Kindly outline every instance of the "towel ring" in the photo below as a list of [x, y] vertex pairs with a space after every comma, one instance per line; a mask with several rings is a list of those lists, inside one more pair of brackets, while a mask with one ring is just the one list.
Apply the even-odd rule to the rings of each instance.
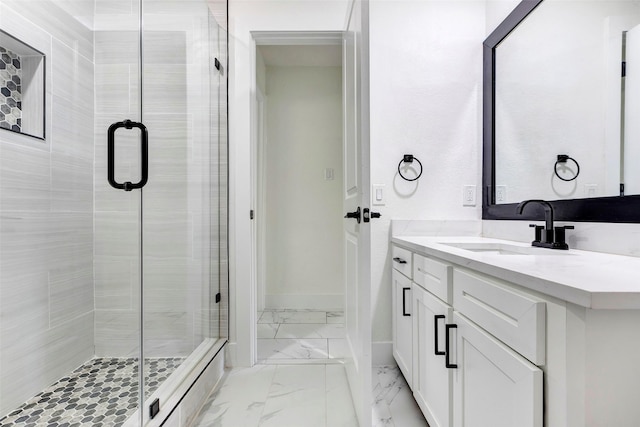
[[[564, 154], [557, 155], [557, 160], [554, 166], [554, 171], [556, 176], [563, 181], [569, 182], [575, 180], [578, 176], [580, 172], [580, 167], [577, 161], [568, 155]], [[559, 175], [558, 170], [558, 164], [565, 164], [569, 160], [573, 161], [577, 168], [576, 175], [571, 178], [567, 179]]]
[[[410, 154], [405, 154], [402, 159], [398, 165], [398, 172], [399, 174], [404, 180], [409, 181], [415, 181], [420, 178], [423, 172], [423, 167], [421, 162], [417, 158]], [[403, 175], [401, 171], [401, 167], [403, 163], [411, 163], [415, 160], [420, 166], [420, 171], [418, 175], [414, 178], [408, 178]]]

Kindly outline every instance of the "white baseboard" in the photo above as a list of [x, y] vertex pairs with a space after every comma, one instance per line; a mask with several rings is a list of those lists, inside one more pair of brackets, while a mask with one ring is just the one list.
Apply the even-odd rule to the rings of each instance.
[[387, 342], [372, 342], [372, 366], [384, 366], [395, 365], [396, 363], [393, 357], [393, 345], [391, 341]]
[[343, 310], [344, 304], [344, 294], [299, 295], [285, 294], [265, 294], [265, 309], [295, 309], [332, 310]]

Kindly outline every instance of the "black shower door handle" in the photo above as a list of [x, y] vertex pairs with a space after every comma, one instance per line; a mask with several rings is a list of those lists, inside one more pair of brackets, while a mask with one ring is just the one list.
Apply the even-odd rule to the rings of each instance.
[[[125, 191], [129, 191], [142, 188], [147, 183], [148, 177], [148, 132], [146, 127], [141, 123], [128, 120], [114, 123], [109, 127], [108, 132], [108, 181], [111, 186], [117, 189], [121, 189]], [[115, 134], [116, 130], [121, 128], [130, 129], [136, 128], [140, 129], [141, 137], [141, 177], [139, 182], [135, 183], [128, 182], [120, 183], [116, 182], [115, 177]]]

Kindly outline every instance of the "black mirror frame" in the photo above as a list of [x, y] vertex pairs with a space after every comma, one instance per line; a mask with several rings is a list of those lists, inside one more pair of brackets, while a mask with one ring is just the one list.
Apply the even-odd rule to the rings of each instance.
[[[483, 44], [483, 204], [483, 220], [537, 220], [541, 217], [534, 215], [517, 215], [516, 210], [517, 203], [507, 204], [495, 204], [495, 110], [496, 48], [543, 0], [522, 0], [497, 28], [487, 38]], [[562, 221], [599, 222], [622, 223], [640, 223], [640, 195], [580, 199], [558, 200], [549, 201], [553, 207], [555, 219]]]

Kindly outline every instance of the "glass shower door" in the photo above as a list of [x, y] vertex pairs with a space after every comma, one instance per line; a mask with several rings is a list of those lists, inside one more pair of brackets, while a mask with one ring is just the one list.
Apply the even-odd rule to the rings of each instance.
[[221, 181], [221, 144], [226, 148], [226, 139], [220, 131], [222, 109], [223, 64], [227, 62], [220, 47], [226, 44], [209, 2], [202, 0], [178, 0], [162, 2], [143, 0], [142, 117], [149, 133], [149, 180], [142, 192], [143, 240], [142, 244], [143, 334], [144, 371], [146, 380], [144, 417], [151, 417], [155, 411], [153, 403], [164, 409], [168, 397], [193, 370], [197, 363], [219, 338], [220, 274], [220, 237], [222, 202], [226, 180]]
[[[118, 419], [109, 418], [104, 421], [119, 426], [134, 415], [145, 401], [140, 385], [145, 383], [142, 350], [143, 296], [142, 292], [143, 190], [148, 181], [149, 132], [143, 123], [141, 95], [141, 2], [134, 0], [130, 9], [101, 7], [95, 9], [94, 19], [95, 101], [95, 160], [94, 233], [95, 317], [95, 359], [109, 380], [102, 386], [110, 390], [108, 401], [120, 396], [126, 396], [111, 403]], [[138, 411], [136, 425], [142, 425], [142, 411]]]

